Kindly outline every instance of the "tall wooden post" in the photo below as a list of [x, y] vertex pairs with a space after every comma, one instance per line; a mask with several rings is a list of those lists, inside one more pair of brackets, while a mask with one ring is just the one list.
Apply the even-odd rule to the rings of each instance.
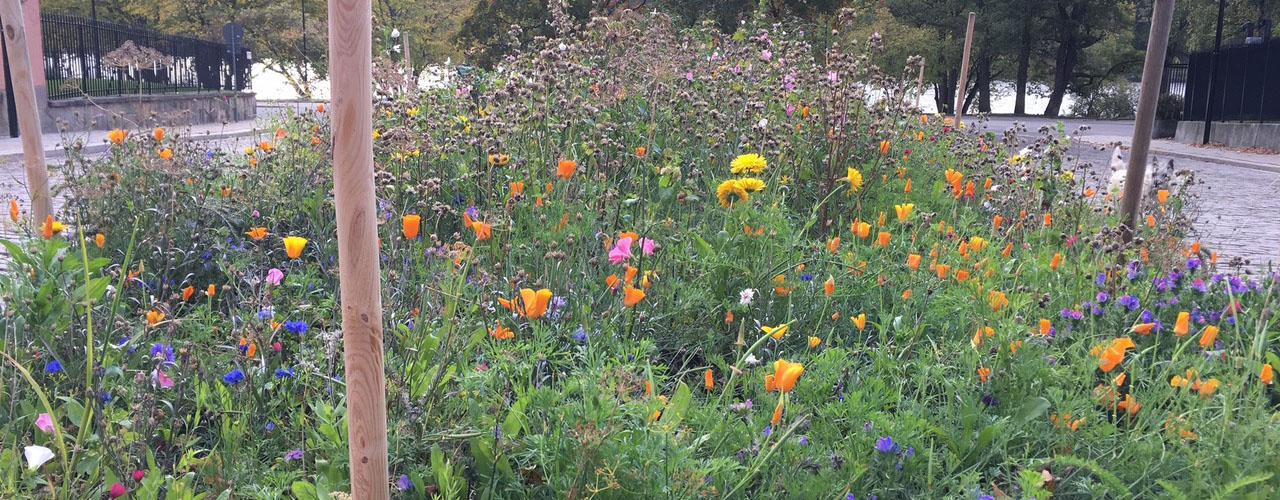
[[1139, 103], [1137, 108], [1128, 167], [1126, 174], [1122, 204], [1122, 217], [1125, 222], [1125, 228], [1121, 231], [1124, 241], [1130, 241], [1137, 226], [1139, 205], [1142, 197], [1143, 185], [1157, 104], [1174, 8], [1174, 0], [1156, 0], [1153, 9], [1151, 24], [1140, 89]]
[[3, 22], [3, 35], [8, 48], [7, 52], [13, 93], [25, 165], [25, 172], [34, 224], [41, 225], [52, 212], [52, 203], [41, 133], [41, 125], [22, 6], [20, 0], [0, 0], [0, 18]]
[[959, 79], [957, 83], [957, 93], [954, 112], [954, 126], [959, 128], [961, 123], [968, 71], [970, 57], [976, 16], [976, 12], [970, 12], [968, 18], [965, 42], [963, 51], [962, 64]]
[[389, 496], [384, 368], [383, 359], [380, 277], [372, 150], [372, 44], [370, 0], [328, 0], [330, 67], [342, 69], [331, 73], [331, 113], [333, 140], [334, 186], [347, 395], [348, 432], [352, 498], [363, 500], [386, 500]]

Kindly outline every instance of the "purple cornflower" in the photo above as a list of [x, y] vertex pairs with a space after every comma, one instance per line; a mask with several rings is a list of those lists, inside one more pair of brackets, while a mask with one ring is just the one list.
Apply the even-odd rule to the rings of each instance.
[[174, 356], [172, 347], [170, 345], [162, 343], [154, 343], [149, 352], [153, 358], [157, 358], [163, 361], [167, 364], [174, 364]]
[[1097, 293], [1095, 298], [1098, 303], [1102, 303], [1106, 302], [1109, 298], [1109, 293], [1108, 295], [1105, 291], [1101, 291]]
[[303, 450], [297, 448], [286, 453], [283, 458], [287, 461], [296, 460], [300, 460], [303, 458], [304, 454]]
[[1096, 276], [1095, 281], [1097, 285], [1101, 285], [1105, 284], [1106, 280], [1106, 274], [1103, 272], [1099, 272]]
[[1130, 311], [1135, 310], [1140, 306], [1140, 301], [1136, 296], [1127, 294], [1122, 296], [1118, 299], [1118, 303], [1123, 306], [1129, 309]]
[[412, 489], [412, 484], [408, 476], [402, 474], [399, 478], [396, 483], [397, 488], [402, 491], [406, 491]]
[[1187, 260], [1185, 264], [1188, 269], [1195, 269], [1201, 266], [1202, 262], [1198, 257], [1192, 256]]

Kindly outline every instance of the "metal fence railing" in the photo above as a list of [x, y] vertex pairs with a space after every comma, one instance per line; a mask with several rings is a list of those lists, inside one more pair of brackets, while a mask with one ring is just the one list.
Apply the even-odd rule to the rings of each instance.
[[[1184, 102], [1184, 119], [1195, 121], [1205, 120], [1207, 106], [1212, 106], [1212, 116], [1214, 121], [1280, 121], [1280, 37], [1261, 43], [1222, 48], [1216, 55], [1210, 52], [1192, 54], [1189, 59], [1187, 87]], [[1210, 78], [1214, 78], [1213, 95], [1209, 95]]]
[[235, 76], [232, 70], [231, 54], [226, 44], [180, 36], [160, 34], [147, 28], [93, 20], [65, 14], [41, 13], [41, 21], [44, 65], [49, 99], [54, 100], [91, 96], [96, 97], [122, 95], [226, 91], [245, 89], [248, 81], [249, 53], [238, 47]]
[[1184, 63], [1171, 63], [1165, 65], [1160, 89], [1160, 93], [1174, 95], [1185, 98], [1186, 94], [1188, 74], [1188, 65]]

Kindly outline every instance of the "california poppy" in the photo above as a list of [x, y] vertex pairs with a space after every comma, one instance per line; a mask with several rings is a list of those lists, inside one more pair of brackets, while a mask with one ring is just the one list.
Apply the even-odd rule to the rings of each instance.
[[879, 150], [881, 155], [887, 155], [889, 151], [891, 143], [887, 140], [881, 140], [879, 146]]
[[15, 197], [10, 199], [9, 213], [12, 221], [16, 223], [19, 218], [19, 206]]
[[497, 339], [502, 340], [512, 338], [514, 335], [513, 331], [500, 323], [497, 323], [495, 327], [489, 330], [490, 335]]
[[165, 313], [154, 308], [149, 310], [146, 314], [146, 322], [149, 327], [154, 326], [164, 319]]
[[95, 239], [95, 243], [98, 248], [103, 248], [105, 243], [105, 236], [101, 233], [97, 233], [94, 238]]
[[515, 311], [522, 316], [532, 319], [540, 317], [546, 313], [549, 302], [553, 294], [549, 289], [542, 289], [535, 291], [528, 288], [519, 289], [519, 298], [514, 300], [510, 300], [502, 298], [497, 299], [499, 303], [506, 307]]
[[421, 216], [417, 214], [407, 214], [402, 217], [402, 234], [408, 239], [415, 239], [419, 234], [420, 230]]
[[491, 224], [479, 221], [472, 222], [472, 227], [476, 235], [477, 240], [483, 241], [489, 239], [491, 236], [491, 231], [492, 227]]
[[704, 371], [704, 388], [709, 391], [714, 389], [714, 380], [713, 371], [709, 368]]
[[629, 285], [624, 288], [624, 295], [623, 302], [625, 307], [632, 307], [641, 301], [646, 295], [643, 289], [633, 287]]
[[1052, 269], [1056, 269], [1059, 267], [1062, 257], [1061, 253], [1055, 253], [1052, 258], [1049, 267]]
[[1153, 329], [1155, 325], [1154, 321], [1149, 323], [1140, 323], [1136, 324], [1132, 327], [1132, 331], [1137, 333], [1144, 334], [1149, 334], [1152, 329]]
[[644, 157], [647, 151], [646, 147], [640, 146], [635, 148], [635, 152], [637, 157], [642, 158]]
[[245, 234], [249, 236], [255, 240], [259, 240], [265, 237], [267, 233], [267, 228], [263, 227], [251, 227]]
[[882, 231], [878, 233], [876, 244], [879, 246], [888, 246], [890, 241], [891, 233]]
[[813, 349], [819, 346], [821, 342], [820, 338], [816, 336], [808, 336], [807, 340], [808, 342], [808, 348]]
[[912, 253], [908, 255], [907, 262], [907, 266], [912, 269], [917, 269], [920, 263], [921, 257], [919, 254]]
[[1169, 195], [1169, 189], [1159, 189], [1157, 192], [1157, 199], [1159, 203], [1163, 204], [1167, 202]]
[[509, 183], [510, 193], [509, 198], [515, 198], [523, 195], [523, 192], [525, 185], [522, 181], [513, 181]]
[[574, 174], [578, 166], [575, 160], [568, 159], [561, 159], [557, 165], [557, 177], [565, 179], [570, 179]]
[[1271, 385], [1274, 381], [1274, 369], [1270, 363], [1265, 363], [1260, 372], [1260, 381], [1264, 384]]
[[109, 131], [107, 135], [107, 139], [111, 142], [115, 144], [122, 144], [127, 136], [127, 131], [120, 129], [114, 129]]
[[282, 239], [288, 257], [292, 259], [296, 259], [300, 257], [303, 249], [307, 242], [307, 238], [296, 236], [287, 236]]
[[1202, 348], [1207, 349], [1213, 346], [1219, 331], [1219, 327], [1212, 325], [1207, 325], [1199, 341]]
[[903, 204], [897, 204], [894, 206], [898, 221], [906, 220], [910, 215], [914, 207], [914, 203], [907, 203]]
[[188, 301], [192, 296], [194, 292], [194, 288], [189, 285], [182, 289], [182, 293], [183, 301]]
[[829, 275], [828, 279], [824, 283], [824, 291], [827, 296], [833, 295], [834, 291], [835, 284], [834, 277]]
[[786, 334], [789, 328], [789, 323], [784, 323], [777, 326], [769, 326], [765, 325], [761, 326], [761, 330], [770, 335], [775, 339], [780, 339]]
[[866, 313], [861, 313], [855, 316], [851, 316], [851, 319], [854, 324], [860, 331], [865, 329], [866, 325]]
[[1039, 333], [1042, 335], [1049, 335], [1052, 327], [1050, 319], [1044, 318], [1039, 319]]
[[165, 130], [160, 127], [156, 127], [153, 131], [153, 136], [156, 142], [160, 142], [163, 141], [165, 134]]
[[1188, 334], [1189, 320], [1189, 312], [1185, 311], [1179, 312], [1173, 329], [1173, 333], [1178, 336], [1184, 336]]
[[869, 223], [859, 221], [855, 221], [852, 226], [851, 231], [857, 234], [859, 238], [864, 238], [869, 236], [870, 229], [871, 227]]
[[828, 240], [826, 247], [832, 254], [837, 254], [841, 239], [839, 236], [836, 236]]
[[978, 374], [981, 382], [987, 382], [991, 371], [989, 367], [984, 366], [977, 369]]
[[173, 154], [172, 149], [168, 148], [162, 148], [157, 151], [158, 155], [164, 160], [168, 160], [172, 158]]
[[1129, 337], [1121, 337], [1112, 340], [1106, 347], [1098, 350], [1099, 362], [1099, 368], [1106, 372], [1110, 371], [1123, 360], [1126, 350], [1136, 346]]
[[67, 225], [60, 221], [55, 221], [51, 215], [48, 215], [41, 227], [42, 235], [45, 238], [51, 238], [56, 234], [66, 229]]
[[948, 274], [950, 269], [950, 265], [946, 264], [937, 264], [936, 269], [937, 275], [939, 279], [945, 279]]
[[803, 373], [804, 369], [803, 364], [788, 362], [780, 357], [774, 364], [777, 389], [781, 392], [786, 393], [792, 390], [799, 376]]

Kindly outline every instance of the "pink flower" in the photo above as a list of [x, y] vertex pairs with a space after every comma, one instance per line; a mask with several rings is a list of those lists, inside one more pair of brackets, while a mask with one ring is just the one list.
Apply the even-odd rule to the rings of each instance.
[[126, 493], [126, 489], [124, 485], [116, 481], [110, 488], [108, 494], [109, 498], [118, 498], [122, 496]]
[[54, 433], [54, 427], [52, 419], [49, 413], [41, 413], [36, 421], [36, 426], [46, 433]]
[[141, 469], [137, 469], [132, 473], [132, 477], [135, 482], [141, 481], [145, 475], [146, 471]]
[[609, 253], [609, 258], [612, 263], [619, 264], [627, 260], [631, 257], [631, 246], [633, 242], [633, 237], [627, 236], [619, 239], [612, 250]]
[[652, 240], [648, 238], [642, 238], [640, 242], [643, 254], [646, 255], [652, 255], [654, 252], [656, 243]]
[[157, 367], [153, 372], [154, 382], [153, 380], [153, 385], [158, 384], [162, 388], [166, 389], [174, 387], [174, 381]]
[[278, 353], [282, 351], [282, 344], [278, 341], [274, 342], [273, 341], [272, 347], [273, 351]]
[[276, 268], [271, 268], [268, 272], [266, 276], [265, 280], [273, 285], [279, 285], [284, 276], [282, 271]]

